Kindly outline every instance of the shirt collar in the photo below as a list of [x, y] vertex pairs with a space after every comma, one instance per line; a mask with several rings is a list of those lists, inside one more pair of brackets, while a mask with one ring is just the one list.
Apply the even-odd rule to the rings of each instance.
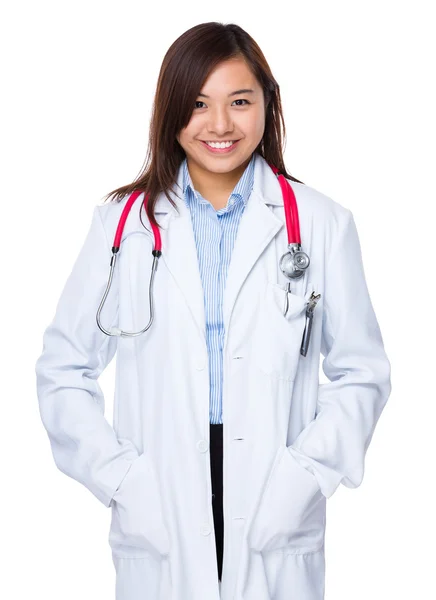
[[[241, 200], [245, 206], [251, 193], [254, 179], [254, 175], [255, 153], [253, 152], [251, 159], [238, 182], [235, 186], [231, 194], [232, 199], [234, 196], [235, 201]], [[193, 185], [188, 169], [186, 156], [182, 163], [183, 175], [183, 193], [185, 202], [189, 207], [189, 201], [191, 194], [187, 193], [187, 187], [191, 193], [192, 192], [195, 197], [199, 202], [204, 203], [204, 200], [198, 191], [196, 191]]]

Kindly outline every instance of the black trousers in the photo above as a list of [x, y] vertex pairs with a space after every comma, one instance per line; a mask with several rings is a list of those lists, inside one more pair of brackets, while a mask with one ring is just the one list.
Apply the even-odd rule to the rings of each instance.
[[221, 580], [222, 570], [224, 533], [223, 506], [223, 424], [214, 424], [210, 423], [210, 461], [212, 489], [212, 504], [214, 521], [218, 574], [219, 580]]

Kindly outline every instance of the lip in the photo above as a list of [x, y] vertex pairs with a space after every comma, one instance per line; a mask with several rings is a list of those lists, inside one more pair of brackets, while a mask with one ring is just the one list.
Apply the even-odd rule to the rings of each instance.
[[236, 140], [230, 147], [226, 148], [214, 148], [210, 147], [207, 143], [202, 140], [199, 140], [204, 147], [210, 152], [216, 154], [226, 154], [232, 152], [237, 146], [240, 140]]

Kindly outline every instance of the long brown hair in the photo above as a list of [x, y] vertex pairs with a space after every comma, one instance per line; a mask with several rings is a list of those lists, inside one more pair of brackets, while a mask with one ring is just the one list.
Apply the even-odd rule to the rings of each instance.
[[175, 137], [190, 121], [196, 99], [202, 86], [214, 68], [223, 61], [235, 58], [243, 58], [263, 89], [265, 102], [265, 127], [264, 134], [256, 150], [268, 163], [274, 165], [286, 178], [304, 184], [286, 171], [283, 158], [283, 143], [286, 138], [286, 132], [282, 109], [279, 87], [259, 46], [249, 34], [236, 24], [225, 24], [218, 22], [206, 22], [192, 27], [175, 40], [164, 56], [159, 75], [152, 110], [147, 155], [139, 174], [132, 183], [115, 189], [104, 197], [104, 202], [112, 197], [117, 202], [136, 190], [145, 191], [149, 196], [145, 210], [150, 222], [158, 226], [153, 211], [158, 195], [163, 192], [175, 209], [177, 207], [167, 191], [175, 185], [179, 168], [186, 155]]

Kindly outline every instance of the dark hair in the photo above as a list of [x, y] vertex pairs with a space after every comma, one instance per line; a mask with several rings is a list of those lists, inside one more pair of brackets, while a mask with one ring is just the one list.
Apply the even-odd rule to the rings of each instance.
[[279, 87], [260, 48], [252, 37], [236, 24], [225, 24], [218, 22], [209, 22], [196, 25], [189, 29], [173, 42], [164, 57], [158, 79], [151, 115], [147, 155], [140, 172], [132, 183], [118, 188], [106, 195], [104, 201], [112, 197], [116, 202], [136, 190], [145, 191], [149, 196], [145, 210], [150, 222], [158, 226], [154, 214], [154, 208], [158, 195], [163, 192], [174, 207], [176, 207], [168, 192], [176, 181], [179, 168], [186, 155], [176, 138], [180, 131], [189, 123], [199, 91], [211, 72], [223, 61], [236, 58], [243, 58], [263, 89], [265, 104], [265, 128], [263, 137], [255, 151], [287, 178], [303, 184], [287, 172], [283, 160], [283, 141], [286, 137]]

